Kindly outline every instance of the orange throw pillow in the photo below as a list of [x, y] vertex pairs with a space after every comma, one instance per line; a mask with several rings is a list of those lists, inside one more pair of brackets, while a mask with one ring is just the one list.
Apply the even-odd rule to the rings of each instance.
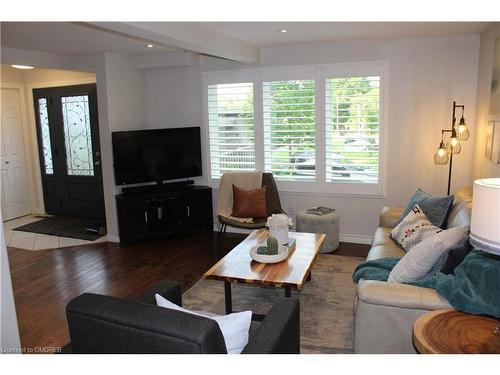
[[233, 212], [231, 216], [245, 218], [262, 218], [267, 216], [266, 211], [266, 186], [257, 189], [247, 190], [242, 189], [232, 184], [233, 190]]

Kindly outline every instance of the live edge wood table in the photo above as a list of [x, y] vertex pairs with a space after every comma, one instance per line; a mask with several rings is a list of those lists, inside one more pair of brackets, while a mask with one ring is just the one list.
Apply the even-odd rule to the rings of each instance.
[[[287, 259], [279, 263], [271, 264], [258, 263], [250, 258], [249, 251], [251, 247], [264, 241], [268, 236], [268, 230], [261, 229], [254, 231], [242, 242], [204, 274], [204, 278], [224, 281], [225, 291], [225, 302], [226, 314], [233, 313], [232, 306], [231, 283], [233, 282], [281, 287], [285, 288], [285, 297], [291, 297], [291, 288], [301, 290], [309, 276], [326, 238], [326, 234], [321, 234], [290, 232], [290, 237], [296, 239], [296, 244]], [[265, 316], [258, 314], [253, 314], [253, 320], [262, 320]]]
[[461, 354], [500, 353], [500, 321], [491, 317], [468, 314], [452, 310], [438, 310], [426, 313], [419, 317], [414, 324], [413, 329], [413, 343], [418, 352], [422, 354]]

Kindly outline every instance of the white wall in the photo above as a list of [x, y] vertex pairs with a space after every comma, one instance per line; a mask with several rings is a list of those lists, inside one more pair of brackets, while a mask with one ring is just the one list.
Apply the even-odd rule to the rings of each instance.
[[490, 107], [494, 107], [490, 101], [496, 98], [490, 98], [492, 77], [494, 68], [500, 70], [500, 57], [495, 55], [495, 45], [500, 38], [500, 23], [494, 23], [487, 28], [481, 35], [480, 42], [480, 53], [478, 77], [477, 98], [477, 114], [476, 119], [477, 129], [475, 142], [474, 163], [474, 178], [500, 177], [500, 166], [497, 164], [485, 158], [484, 154], [486, 137], [486, 130], [488, 122]]
[[0, 353], [16, 353], [21, 347], [16, 313], [11, 282], [10, 270], [4, 237], [3, 223], [0, 212], [0, 262], [1, 292], [0, 327]]
[[201, 99], [202, 88], [201, 79], [200, 67], [187, 67], [185, 68], [174, 68], [148, 71], [145, 76], [146, 82], [147, 108], [147, 120], [149, 128], [178, 127], [201, 126], [203, 117]]
[[120, 190], [115, 184], [114, 177], [111, 136], [112, 131], [131, 130], [145, 128], [147, 123], [146, 117], [145, 96], [144, 73], [130, 65], [127, 57], [119, 54], [105, 54], [97, 57], [96, 66], [101, 150], [101, 156], [107, 229], [109, 241], [118, 241], [118, 228], [115, 196]]
[[[420, 187], [433, 194], [445, 194], [447, 184], [447, 167], [434, 165], [433, 156], [440, 140], [441, 129], [451, 127], [451, 105], [454, 100], [466, 106], [466, 118], [474, 131], [479, 43], [479, 35], [466, 35], [455, 37], [405, 39], [386, 41], [360, 41], [337, 43], [312, 43], [297, 45], [266, 47], [262, 50], [263, 62], [260, 66], [276, 66], [384, 60], [389, 61], [388, 136], [388, 183], [387, 196], [383, 198], [354, 197], [280, 192], [283, 208], [290, 212], [320, 204], [337, 208], [341, 216], [341, 232], [344, 240], [368, 240], [376, 226], [380, 208], [385, 205], [404, 205], [416, 188]], [[174, 68], [146, 71], [146, 86], [148, 127], [203, 126], [203, 113], [201, 73], [205, 71], [248, 68], [248, 66], [211, 58], [202, 58], [200, 67]], [[463, 151], [454, 161], [454, 168], [452, 189], [471, 184], [472, 176], [473, 140], [463, 144]]]
[[[495, 38], [495, 50], [493, 66], [492, 84], [491, 91], [489, 110], [489, 114], [494, 116], [496, 118], [500, 118], [500, 37]], [[496, 84], [493, 87], [493, 82]]]

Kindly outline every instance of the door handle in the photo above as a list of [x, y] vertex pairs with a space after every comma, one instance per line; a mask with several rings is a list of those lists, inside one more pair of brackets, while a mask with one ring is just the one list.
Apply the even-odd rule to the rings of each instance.
[[97, 162], [96, 160], [94, 164], [96, 165], [94, 166], [98, 166], [101, 165], [101, 161], [97, 160]]
[[9, 164], [11, 162], [9, 161], [5, 161], [5, 164]]

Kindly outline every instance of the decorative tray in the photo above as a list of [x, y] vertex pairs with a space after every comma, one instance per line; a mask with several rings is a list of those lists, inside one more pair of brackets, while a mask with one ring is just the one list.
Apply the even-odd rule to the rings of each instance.
[[265, 243], [265, 241], [250, 248], [249, 254], [252, 259], [258, 262], [270, 264], [274, 263], [278, 263], [285, 260], [289, 255], [291, 251], [295, 245], [295, 239], [291, 238], [288, 243], [289, 244], [283, 245], [279, 245], [278, 250], [278, 254], [274, 255], [260, 254], [257, 253], [257, 248]]

